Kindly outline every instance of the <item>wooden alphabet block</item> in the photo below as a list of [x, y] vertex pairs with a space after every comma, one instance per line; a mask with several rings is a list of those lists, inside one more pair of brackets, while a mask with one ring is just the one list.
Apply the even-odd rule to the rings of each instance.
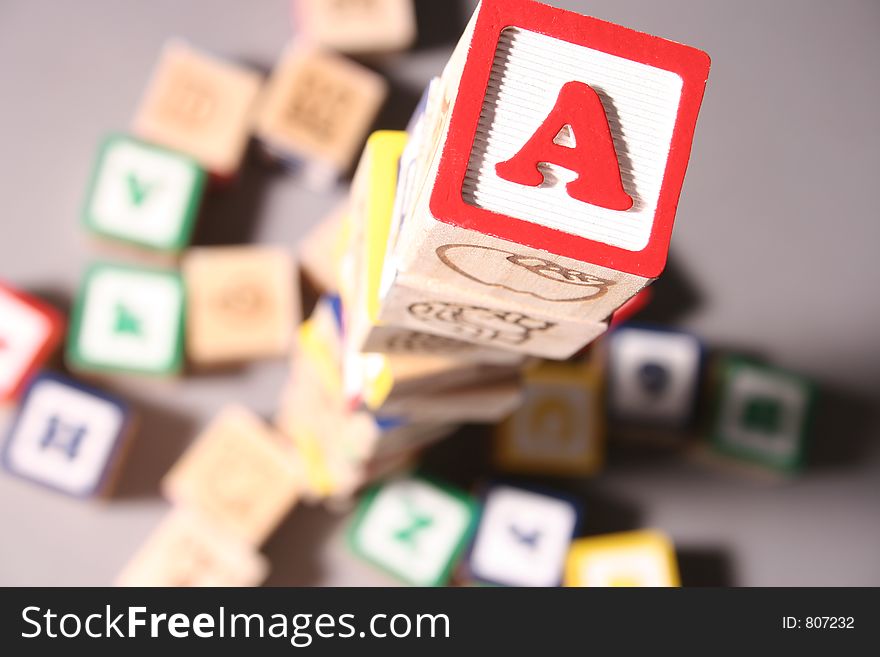
[[616, 423], [650, 428], [680, 430], [693, 426], [701, 378], [704, 349], [698, 337], [685, 332], [628, 325], [614, 330], [609, 336], [607, 343], [609, 381], [608, 386], [608, 408]]
[[383, 406], [387, 403], [406, 400], [414, 396], [424, 396], [443, 391], [508, 380], [519, 375], [520, 365], [495, 365], [463, 358], [402, 353], [390, 355], [371, 353], [359, 355], [361, 362], [358, 368], [361, 373], [361, 379], [353, 383], [356, 387], [355, 393], [372, 412], [382, 413]]
[[579, 507], [570, 499], [507, 486], [492, 486], [483, 498], [483, 509], [468, 560], [468, 571], [471, 576], [482, 582], [506, 586], [536, 586], [551, 587], [560, 585], [564, 565], [571, 541], [577, 529], [580, 513]]
[[255, 546], [265, 541], [296, 503], [300, 486], [299, 470], [292, 462], [290, 455], [282, 448], [282, 440], [257, 417], [242, 407], [226, 407], [168, 473], [162, 483], [163, 492], [169, 500], [191, 509], [236, 540]]
[[573, 542], [567, 559], [565, 573], [565, 586], [574, 587], [679, 587], [680, 583], [674, 548], [668, 537], [657, 531], [643, 530], [578, 539]]
[[187, 290], [187, 354], [196, 365], [217, 365], [286, 355], [301, 312], [295, 268], [291, 255], [285, 249], [259, 246], [197, 248], [188, 251], [181, 263]]
[[511, 352], [502, 347], [485, 346], [475, 342], [466, 342], [462, 340], [386, 324], [378, 324], [373, 326], [363, 346], [364, 356], [384, 355], [390, 357], [440, 358], [461, 361], [466, 360], [473, 364], [485, 364], [493, 366], [519, 366], [528, 360], [524, 354]]
[[806, 457], [810, 427], [816, 395], [814, 386], [804, 378], [788, 372], [735, 357], [727, 357], [720, 362], [718, 368], [719, 387], [717, 405], [711, 437], [712, 446], [718, 453], [747, 461], [769, 468], [785, 472], [794, 472], [803, 467]]
[[108, 494], [114, 482], [114, 476], [121, 467], [132, 431], [132, 415], [127, 404], [107, 394], [54, 374], [42, 373], [35, 378], [26, 392], [19, 411], [9, 431], [3, 454], [3, 466], [13, 474], [74, 497], [93, 497]]
[[180, 275], [174, 272], [103, 263], [97, 263], [88, 268], [79, 290], [74, 308], [66, 355], [68, 366], [79, 371], [174, 376], [181, 371], [183, 363], [184, 291]]
[[518, 378], [514, 377], [504, 381], [488, 382], [388, 400], [377, 410], [384, 415], [402, 418], [413, 421], [447, 423], [493, 424], [505, 419], [518, 408], [522, 399], [522, 387]]
[[524, 400], [520, 408], [499, 429], [496, 435], [495, 460], [501, 468], [514, 472], [566, 475], [587, 475], [595, 473], [602, 465], [604, 460], [605, 427], [600, 375], [595, 368], [577, 364], [545, 363], [525, 374]]
[[63, 338], [65, 326], [64, 318], [56, 309], [38, 299], [0, 283], [0, 407], [16, 399], [33, 374], [51, 357]]
[[398, 284], [411, 286], [415, 276], [455, 291], [464, 305], [472, 294], [490, 295], [500, 307], [534, 316], [574, 318], [602, 322], [664, 269], [675, 212], [709, 67], [709, 58], [699, 50], [527, 0], [484, 0], [442, 76], [441, 122], [433, 129], [437, 146], [412, 211], [402, 225], [395, 249]]
[[393, 53], [407, 49], [415, 42], [417, 27], [413, 0], [302, 0], [293, 0], [294, 27], [299, 35], [318, 46], [344, 53], [360, 55]]
[[260, 585], [268, 575], [269, 565], [266, 559], [249, 547], [232, 539], [197, 515], [179, 508], [168, 514], [117, 578], [116, 585], [122, 587], [251, 587]]
[[415, 586], [441, 586], [446, 582], [455, 563], [471, 535], [477, 514], [477, 505], [470, 497], [460, 491], [419, 478], [401, 478], [387, 483], [371, 491], [361, 503], [349, 533], [349, 543], [354, 553], [405, 582]]
[[319, 188], [328, 187], [351, 168], [361, 145], [387, 94], [387, 84], [381, 77], [358, 64], [339, 56], [303, 48], [287, 47], [273, 73], [261, 101], [256, 120], [256, 134], [269, 151], [295, 168], [303, 168], [307, 182]]
[[185, 155], [147, 144], [123, 135], [114, 135], [107, 138], [101, 148], [92, 178], [83, 217], [87, 230], [100, 237], [128, 243], [153, 250], [177, 252], [188, 246], [194, 228], [205, 183], [205, 174], [196, 161]]
[[[494, 296], [466, 295], [459, 290], [442, 285], [439, 281], [417, 277], [409, 277], [406, 284], [396, 280], [383, 299], [379, 321], [387, 325], [434, 334], [498, 350], [503, 349], [519, 354], [557, 360], [569, 359], [607, 331], [607, 323], [558, 315], [542, 315], [504, 301], [499, 302]], [[363, 351], [373, 351], [381, 347], [378, 336], [369, 336], [363, 347]]]
[[239, 170], [249, 138], [255, 104], [262, 80], [256, 71], [215, 58], [180, 41], [170, 41], [164, 46], [148, 87], [133, 122], [133, 132], [142, 139], [187, 154], [200, 163], [203, 168], [221, 179], [233, 178]]
[[355, 353], [362, 351], [372, 329], [379, 323], [380, 303], [380, 287], [385, 254], [394, 207], [401, 156], [407, 142], [407, 134], [402, 131], [378, 131], [369, 136], [353, 181], [348, 219], [349, 225], [346, 235], [349, 244], [343, 262], [343, 269], [355, 283], [350, 290], [343, 289], [342, 300], [346, 318], [346, 352]]

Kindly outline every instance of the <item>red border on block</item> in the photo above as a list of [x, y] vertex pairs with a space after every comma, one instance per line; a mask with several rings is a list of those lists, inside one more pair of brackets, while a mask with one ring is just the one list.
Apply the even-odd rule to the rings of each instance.
[[18, 382], [10, 389], [5, 391], [0, 388], [0, 403], [5, 403], [17, 399], [30, 380], [43, 366], [60, 344], [64, 336], [66, 325], [66, 321], [62, 313], [52, 306], [33, 296], [22, 292], [0, 282], [0, 290], [30, 307], [45, 317], [49, 324], [49, 333], [37, 352], [21, 373]]
[[[676, 210], [690, 154], [695, 127], [710, 67], [709, 55], [695, 48], [636, 31], [608, 22], [526, 0], [483, 0], [460, 84], [460, 92], [451, 117], [448, 140], [445, 145], [430, 202], [432, 215], [443, 222], [581, 261], [648, 278], [657, 278], [665, 266]], [[633, 252], [472, 206], [463, 200], [462, 190], [498, 42], [502, 31], [509, 27], [517, 27], [676, 73], [683, 81], [681, 98], [651, 234], [647, 246], [641, 251]]]

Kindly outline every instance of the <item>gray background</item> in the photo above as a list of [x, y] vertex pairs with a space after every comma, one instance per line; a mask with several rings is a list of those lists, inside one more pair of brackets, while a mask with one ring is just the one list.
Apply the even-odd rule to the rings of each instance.
[[[699, 332], [714, 346], [751, 350], [817, 379], [825, 392], [814, 466], [800, 481], [772, 485], [707, 469], [684, 459], [619, 458], [603, 476], [583, 487], [589, 532], [650, 525], [670, 531], [679, 548], [686, 582], [751, 585], [880, 585], [878, 402], [880, 378], [878, 275], [880, 228], [875, 192], [880, 176], [880, 132], [877, 128], [880, 4], [873, 0], [838, 2], [556, 0], [556, 4], [699, 47], [711, 53], [713, 66], [673, 240], [673, 263], [656, 310]], [[97, 144], [108, 131], [126, 129], [163, 39], [177, 34], [206, 49], [268, 69], [290, 35], [287, 0], [153, 0], [149, 2], [1, 0], [0, 5], [0, 277], [68, 305], [83, 267], [98, 254], [78, 225], [78, 215]], [[121, 382], [114, 387], [144, 408], [143, 426], [119, 496], [104, 504], [68, 500], [7, 476], [0, 477], [0, 585], [96, 585], [109, 583], [168, 507], [157, 495], [157, 480], [202, 425], [225, 403], [240, 400], [266, 416], [272, 414], [285, 372], [280, 362], [219, 376], [201, 376], [170, 384]], [[310, 193], [293, 180], [251, 162], [239, 187], [211, 198], [199, 242], [276, 241], [291, 245], [333, 205], [336, 196]], [[341, 537], [342, 522], [320, 510], [299, 508], [265, 549], [274, 565], [272, 584], [370, 584], [390, 581], [347, 556]], [[419, 5], [430, 30], [414, 53], [381, 65], [397, 89], [382, 127], [400, 127], [427, 78], [439, 71], [472, 3], [427, 0]]]

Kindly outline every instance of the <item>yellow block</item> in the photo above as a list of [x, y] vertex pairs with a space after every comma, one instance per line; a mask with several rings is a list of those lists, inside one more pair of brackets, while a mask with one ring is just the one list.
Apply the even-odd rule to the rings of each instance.
[[515, 472], [567, 475], [589, 475], [600, 469], [604, 462], [605, 440], [605, 413], [602, 395], [602, 379], [597, 367], [579, 363], [545, 362], [525, 374], [524, 401], [518, 410], [497, 429], [495, 444], [495, 460], [502, 469]]
[[572, 543], [566, 562], [564, 584], [570, 587], [610, 587], [615, 586], [644, 587], [679, 587], [680, 583], [677, 562], [672, 542], [664, 533], [654, 530], [642, 530], [578, 539]]
[[399, 165], [408, 137], [405, 131], [379, 131], [372, 134], [368, 140], [365, 152], [365, 177], [363, 216], [364, 223], [363, 258], [361, 272], [366, 285], [364, 298], [370, 323], [375, 323], [379, 315], [380, 305], [379, 292], [385, 255], [391, 224], [397, 187]]

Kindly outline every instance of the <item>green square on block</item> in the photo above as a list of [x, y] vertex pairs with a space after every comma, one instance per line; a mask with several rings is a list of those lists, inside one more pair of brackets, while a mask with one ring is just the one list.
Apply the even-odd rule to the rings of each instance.
[[86, 273], [78, 293], [73, 313], [66, 355], [69, 366], [78, 371], [112, 372], [161, 376], [174, 376], [182, 370], [185, 305], [184, 287], [180, 275], [175, 272], [128, 266], [100, 263], [91, 266]]
[[361, 502], [348, 533], [349, 545], [354, 553], [404, 582], [416, 586], [441, 586], [447, 582], [458, 558], [472, 535], [478, 515], [478, 506], [475, 500], [462, 491], [418, 477], [407, 477], [389, 481], [369, 491]]
[[84, 224], [89, 231], [98, 236], [154, 250], [176, 252], [185, 248], [190, 242], [204, 189], [206, 174], [194, 160], [184, 155], [139, 141], [124, 135], [112, 135], [103, 142], [92, 176], [83, 215]]
[[719, 392], [711, 436], [713, 448], [720, 453], [759, 464], [774, 469], [790, 472], [799, 470], [805, 462], [816, 394], [813, 384], [803, 377], [775, 368], [736, 357], [727, 357], [719, 363]]

